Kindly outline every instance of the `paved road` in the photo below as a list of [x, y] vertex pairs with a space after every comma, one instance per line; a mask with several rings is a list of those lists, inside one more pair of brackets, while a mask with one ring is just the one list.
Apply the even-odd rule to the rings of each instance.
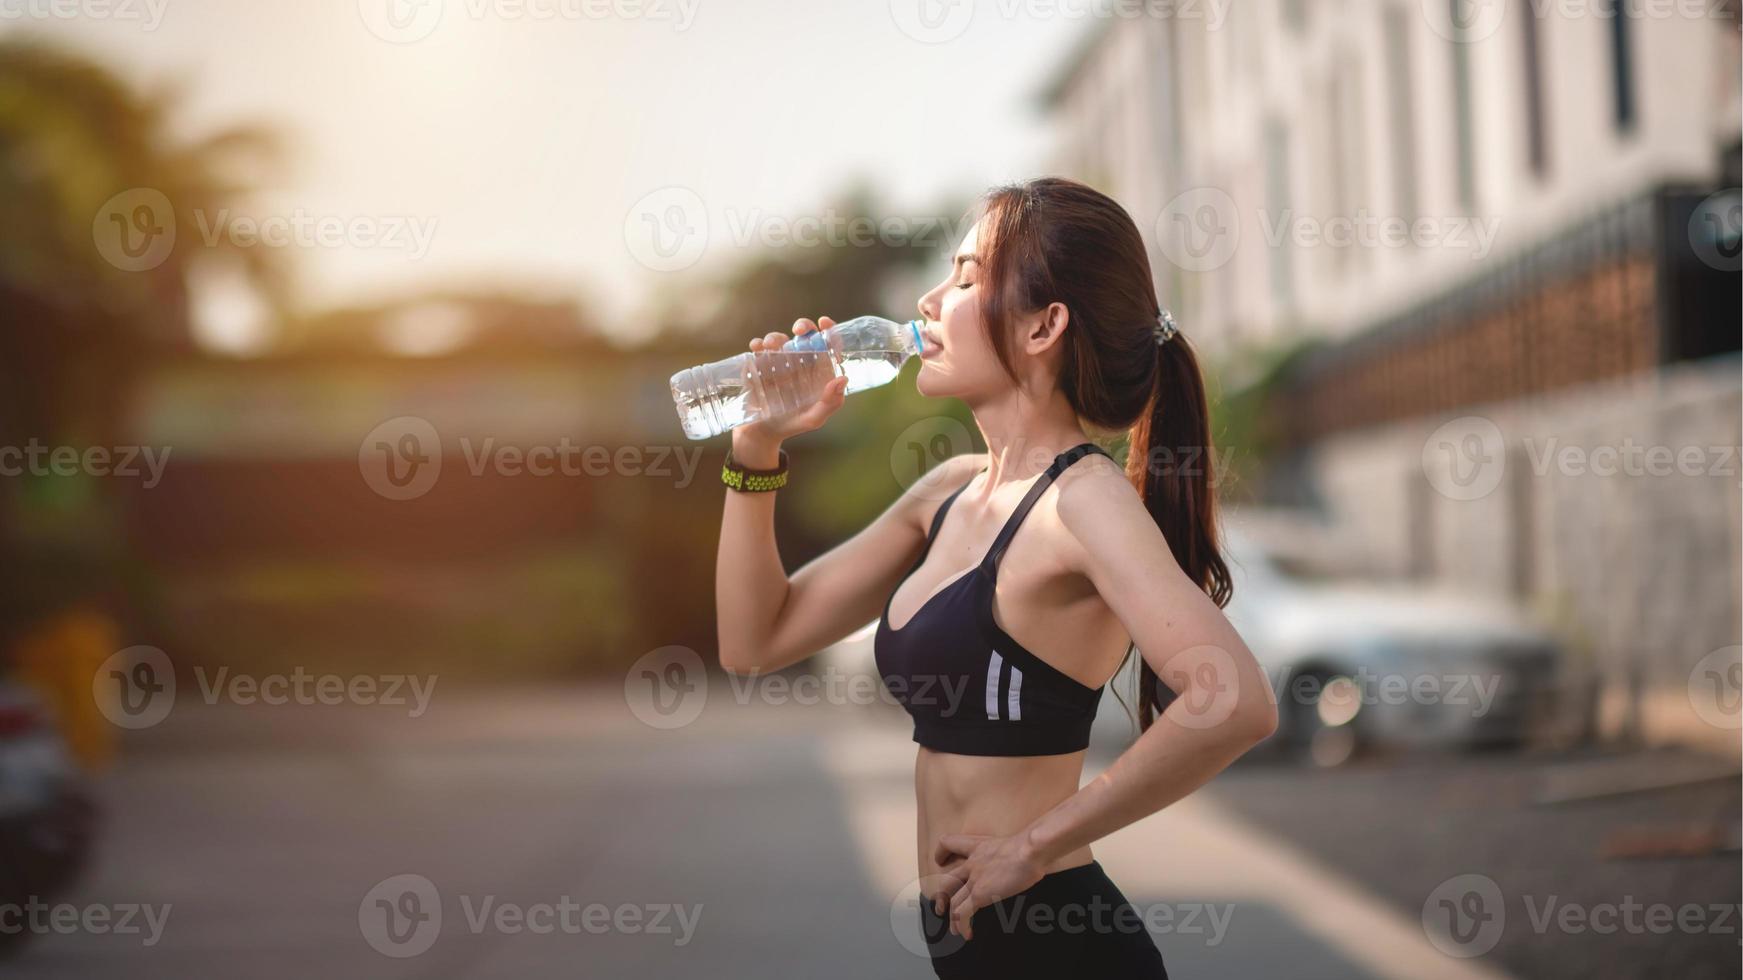
[[[720, 688], [693, 724], [663, 732], [636, 720], [620, 690], [590, 690], [437, 698], [420, 719], [386, 708], [182, 707], [159, 727], [132, 736], [125, 764], [102, 782], [110, 822], [93, 871], [65, 903], [122, 914], [132, 905], [168, 912], [158, 939], [87, 931], [42, 936], [6, 967], [15, 975], [54, 980], [244, 976], [252, 978], [735, 977], [893, 978], [931, 976], [925, 960], [909, 950], [913, 864], [912, 749], [904, 725], [883, 707], [741, 704]], [[1146, 916], [1176, 978], [1495, 978], [1498, 974], [1433, 951], [1418, 922], [1242, 822], [1208, 798], [1194, 798], [1097, 845], [1097, 856]]]

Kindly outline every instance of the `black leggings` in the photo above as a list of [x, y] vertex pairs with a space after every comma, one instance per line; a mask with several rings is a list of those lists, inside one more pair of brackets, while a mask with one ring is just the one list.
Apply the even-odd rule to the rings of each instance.
[[931, 901], [921, 899], [921, 927], [938, 978], [983, 978], [1003, 980], [1073, 976], [1166, 980], [1167, 976], [1160, 953], [1137, 910], [1130, 905], [1097, 861], [1049, 874], [1025, 891], [974, 913], [971, 940], [949, 933], [947, 916], [935, 915]]

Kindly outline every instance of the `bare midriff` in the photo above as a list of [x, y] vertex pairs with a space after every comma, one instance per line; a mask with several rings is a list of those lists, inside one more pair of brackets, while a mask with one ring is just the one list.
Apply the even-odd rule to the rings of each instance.
[[[919, 747], [915, 770], [918, 828], [919, 872], [923, 880], [941, 870], [935, 859], [938, 840], [948, 834], [1007, 836], [1022, 832], [1040, 816], [1076, 792], [1080, 786], [1085, 750], [1059, 755], [1014, 757], [958, 755]], [[1044, 870], [1044, 874], [1086, 864], [1093, 858], [1087, 845], [1054, 859]]]

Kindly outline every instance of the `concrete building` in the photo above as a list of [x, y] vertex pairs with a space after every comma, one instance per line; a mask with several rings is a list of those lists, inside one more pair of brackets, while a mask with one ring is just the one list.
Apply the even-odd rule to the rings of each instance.
[[1094, 183], [1125, 203], [1152, 240], [1161, 293], [1206, 350], [1298, 336], [1351, 336], [1534, 246], [1662, 188], [1734, 187], [1740, 127], [1738, 32], [1735, 5], [1715, 0], [1630, 0], [1628, 17], [1609, 16], [1610, 0], [1244, 0], [1238, 3], [1157, 3], [1141, 8], [1152, 15], [1102, 20], [1043, 96], [1059, 130], [1055, 168]]
[[[1157, 3], [1100, 23], [1044, 93], [1058, 132], [1056, 168], [1108, 191], [1131, 210], [1149, 239], [1160, 294], [1199, 349], [1226, 366], [1256, 352], [1295, 351], [1265, 384], [1262, 437], [1270, 453], [1259, 495], [1316, 510], [1383, 573], [1501, 594], [1534, 607], [1561, 625], [1578, 669], [1598, 685], [1600, 729], [1617, 737], [1704, 742], [1738, 752], [1740, 551], [1739, 247], [1743, 236], [1738, 4], [1721, 0], [1245, 0], [1233, 4]], [[1667, 470], [1643, 459], [1685, 459]]]

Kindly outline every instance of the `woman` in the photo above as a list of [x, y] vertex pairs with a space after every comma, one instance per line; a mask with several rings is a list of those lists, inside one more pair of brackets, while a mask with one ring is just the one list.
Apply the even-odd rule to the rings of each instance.
[[[1128, 214], [1110, 198], [1072, 180], [1044, 179], [989, 192], [946, 277], [917, 304], [929, 325], [916, 384], [924, 396], [957, 398], [968, 405], [989, 451], [950, 458], [917, 483], [863, 531], [787, 577], [773, 539], [773, 492], [728, 492], [717, 564], [720, 661], [735, 674], [775, 670], [802, 660], [882, 613], [875, 645], [880, 674], [915, 721], [921, 919], [939, 977], [1048, 976], [1061, 969], [1103, 977], [1166, 977], [1161, 957], [1137, 915], [1092, 856], [1090, 843], [1187, 795], [1275, 730], [1277, 709], [1266, 676], [1221, 612], [1231, 586], [1217, 547], [1206, 404], [1196, 359], [1156, 300], [1143, 242]], [[1110, 768], [1080, 789], [1085, 747], [1099, 692], [1135, 646], [1141, 657], [1140, 737]], [[845, 379], [834, 379], [819, 402], [800, 414], [734, 429], [729, 471], [784, 471], [783, 439], [821, 425], [843, 402]], [[1085, 428], [1131, 432], [1125, 471], [1085, 436]], [[751, 350], [773, 349], [788, 339], [774, 332], [750, 342]], [[798, 321], [795, 334], [832, 325]]]

